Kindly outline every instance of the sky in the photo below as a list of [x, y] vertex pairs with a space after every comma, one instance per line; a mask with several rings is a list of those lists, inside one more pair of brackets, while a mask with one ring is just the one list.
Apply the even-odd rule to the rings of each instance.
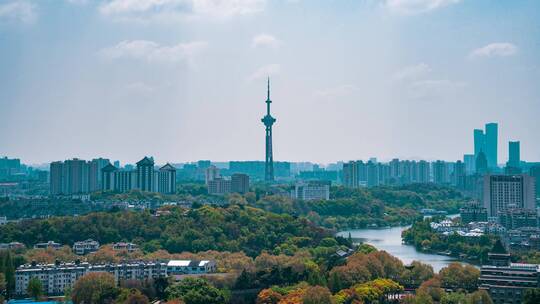
[[266, 77], [271, 77], [272, 114], [277, 120], [273, 129], [274, 159], [278, 161], [308, 161], [324, 163], [373, 157], [383, 160], [394, 158], [456, 161], [473, 150], [473, 130], [489, 122], [499, 122], [499, 164], [507, 160], [507, 141], [521, 140], [521, 159], [540, 162], [540, 1], [443, 0], [64, 0], [0, 0], [0, 155], [20, 158], [24, 163], [35, 164], [76, 157], [86, 159], [102, 157], [134, 163], [146, 155], [154, 156], [157, 163], [204, 160], [264, 160], [264, 127], [260, 120], [265, 113]]

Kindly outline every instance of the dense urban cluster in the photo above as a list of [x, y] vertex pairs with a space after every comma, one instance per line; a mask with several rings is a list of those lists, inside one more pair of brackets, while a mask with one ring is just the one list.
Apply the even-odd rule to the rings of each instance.
[[[520, 161], [519, 142], [509, 142], [510, 158], [503, 169], [497, 162], [497, 124], [486, 124], [486, 131], [474, 130], [475, 152], [456, 162], [394, 159], [388, 162], [354, 160], [321, 166], [309, 163], [274, 162], [272, 152], [272, 126], [276, 121], [270, 114], [269, 96], [267, 114], [262, 120], [266, 128], [267, 152], [265, 161], [199, 162], [156, 166], [153, 157], [145, 157], [133, 165], [98, 157], [89, 161], [78, 159], [52, 162], [47, 168], [35, 169], [25, 166], [15, 159], [0, 158], [0, 188], [3, 195], [0, 203], [0, 292], [6, 298], [63, 299], [79, 303], [148, 303], [152, 301], [193, 304], [212, 303], [483, 303], [537, 303], [540, 292], [540, 229], [537, 208], [539, 164]], [[436, 273], [430, 265], [415, 261], [407, 265], [395, 257], [353, 238], [336, 236], [339, 230], [359, 228], [380, 228], [410, 224], [402, 235], [403, 241], [416, 247], [419, 251], [451, 256], [481, 267], [453, 262]]]

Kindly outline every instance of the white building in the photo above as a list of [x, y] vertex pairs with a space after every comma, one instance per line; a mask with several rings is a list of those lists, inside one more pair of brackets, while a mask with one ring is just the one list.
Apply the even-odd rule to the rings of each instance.
[[291, 191], [291, 195], [293, 199], [304, 200], [308, 201], [309, 200], [328, 200], [330, 195], [330, 182], [311, 182], [307, 183], [296, 183], [295, 188]]
[[172, 260], [167, 263], [167, 275], [175, 275], [194, 274], [198, 274], [211, 273], [216, 271], [216, 265], [215, 261], [207, 260]]
[[113, 250], [118, 251], [122, 251], [124, 250], [129, 252], [133, 252], [139, 249], [138, 245], [137, 245], [133, 243], [119, 242], [113, 244]]
[[20, 266], [16, 271], [15, 276], [15, 291], [18, 296], [26, 295], [29, 281], [36, 276], [42, 283], [45, 293], [50, 296], [57, 295], [63, 295], [66, 289], [72, 287], [79, 278], [88, 273], [95, 272], [106, 272], [112, 274], [115, 278], [117, 284], [126, 280], [142, 280], [155, 279], [161, 277], [190, 274], [201, 274], [212, 273], [217, 270], [215, 261], [209, 260], [174, 260], [167, 262], [127, 262], [115, 264], [93, 264], [76, 262], [72, 263], [39, 264], [33, 263]]
[[88, 253], [94, 252], [98, 250], [100, 245], [99, 242], [95, 241], [91, 239], [88, 239], [88, 240], [76, 242], [74, 243], [73, 248], [74, 253], [78, 255], [84, 255]]
[[159, 262], [132, 262], [116, 264], [104, 264], [92, 265], [88, 263], [76, 263], [34, 264], [29, 264], [21, 266], [16, 270], [15, 277], [15, 291], [17, 295], [26, 295], [28, 284], [31, 278], [36, 277], [41, 281], [46, 295], [63, 295], [66, 289], [72, 287], [79, 278], [88, 273], [93, 272], [107, 272], [111, 274], [115, 277], [117, 283], [124, 280], [140, 280], [153, 279], [166, 276], [166, 264]]
[[38, 243], [34, 245], [34, 249], [46, 249], [51, 248], [57, 250], [61, 248], [62, 246], [62, 245], [53, 241], [50, 241], [46, 242]]

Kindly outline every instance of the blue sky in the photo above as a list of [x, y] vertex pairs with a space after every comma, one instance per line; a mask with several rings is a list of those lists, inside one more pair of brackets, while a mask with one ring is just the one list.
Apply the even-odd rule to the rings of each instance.
[[200, 160], [264, 159], [264, 129], [260, 120], [265, 110], [265, 77], [270, 74], [272, 83], [273, 114], [277, 119], [274, 130], [275, 160], [330, 162], [340, 160], [394, 157], [455, 160], [472, 151], [472, 130], [492, 121], [499, 122], [499, 163], [507, 160], [507, 140], [521, 140], [522, 159], [540, 162], [540, 85], [540, 1], [434, 0], [309, 0], [0, 0], [0, 154], [19, 158], [31, 164], [74, 157], [87, 158], [101, 156], [133, 163], [144, 155], [153, 155], [159, 163]]

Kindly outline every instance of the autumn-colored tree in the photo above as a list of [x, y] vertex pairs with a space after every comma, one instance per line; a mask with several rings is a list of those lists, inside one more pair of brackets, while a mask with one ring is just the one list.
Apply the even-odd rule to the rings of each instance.
[[114, 276], [108, 273], [100, 272], [93, 272], [85, 275], [76, 281], [71, 294], [74, 304], [92, 304], [113, 303], [114, 299], [119, 295], [119, 291], [116, 285]]
[[445, 293], [445, 292], [443, 288], [441, 288], [441, 282], [439, 278], [438, 277], [434, 277], [422, 283], [420, 287], [419, 286], [418, 291], [424, 292], [430, 296], [434, 301], [439, 302], [443, 297]]
[[328, 288], [319, 286], [312, 286], [314, 287], [309, 287], [306, 291], [303, 297], [303, 303], [306, 304], [332, 304], [332, 298], [331, 300], [332, 295]]
[[149, 303], [149, 299], [143, 294], [142, 294], [140, 290], [136, 289], [130, 289], [122, 288], [120, 292], [115, 301], [115, 304], [145, 304]]
[[281, 294], [271, 289], [264, 289], [259, 292], [259, 293], [256, 300], [256, 304], [277, 304], [283, 297]]
[[460, 263], [451, 263], [446, 267], [442, 269], [439, 273], [441, 283], [441, 287], [446, 289], [459, 290], [465, 290], [471, 292], [477, 289], [478, 279], [480, 275], [480, 271], [476, 268], [470, 265], [463, 265]]
[[70, 262], [76, 260], [77, 256], [73, 253], [71, 247], [67, 246], [63, 246], [58, 249], [51, 248], [41, 249], [32, 249], [27, 251], [24, 256], [27, 261], [35, 261], [38, 263], [54, 263], [55, 261]]
[[301, 304], [303, 303], [303, 299], [306, 292], [306, 288], [298, 288], [294, 290], [285, 295], [278, 303], [279, 304]]

